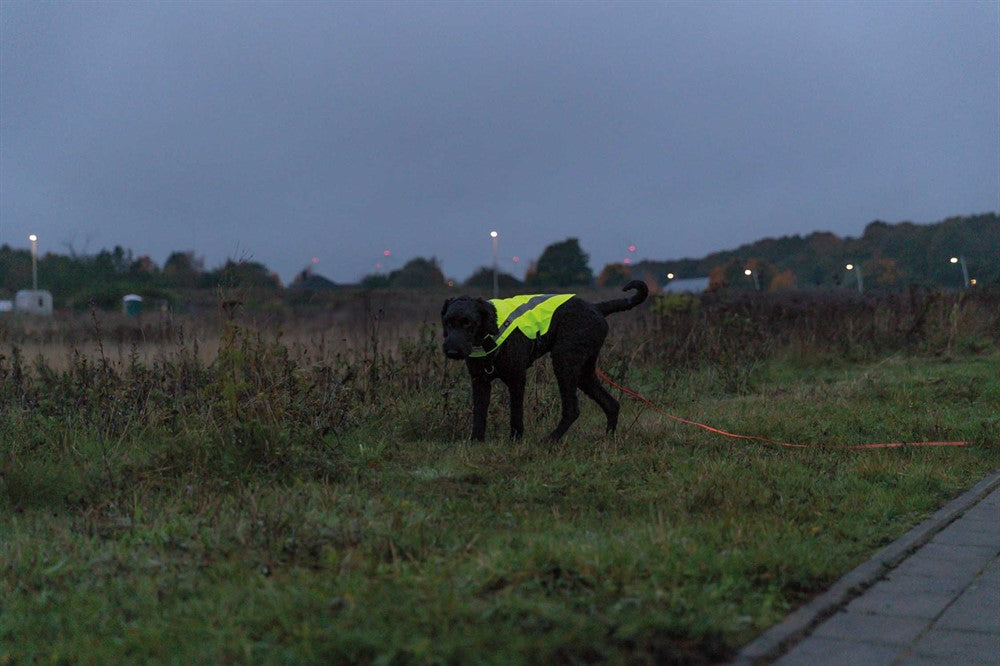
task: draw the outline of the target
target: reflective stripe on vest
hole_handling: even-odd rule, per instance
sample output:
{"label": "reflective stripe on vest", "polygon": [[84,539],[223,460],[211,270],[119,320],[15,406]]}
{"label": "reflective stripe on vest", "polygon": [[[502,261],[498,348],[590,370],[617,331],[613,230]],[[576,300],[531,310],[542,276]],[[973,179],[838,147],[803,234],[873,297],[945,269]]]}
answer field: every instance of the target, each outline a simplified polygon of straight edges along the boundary
{"label": "reflective stripe on vest", "polygon": [[534,339],[547,333],[554,313],[557,308],[575,295],[573,294],[541,294],[539,295],[526,295],[503,299],[493,299],[489,301],[497,310],[498,333],[486,340],[493,343],[493,348],[474,347],[470,357],[485,357],[501,345],[515,329],[520,330],[528,339]]}

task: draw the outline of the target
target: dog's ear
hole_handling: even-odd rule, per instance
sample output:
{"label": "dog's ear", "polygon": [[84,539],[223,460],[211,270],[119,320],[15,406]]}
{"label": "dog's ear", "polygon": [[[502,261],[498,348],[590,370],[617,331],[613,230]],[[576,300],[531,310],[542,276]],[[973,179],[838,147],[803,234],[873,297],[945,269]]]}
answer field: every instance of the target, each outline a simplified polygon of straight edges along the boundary
{"label": "dog's ear", "polygon": [[494,306],[482,298],[476,298],[476,308],[478,313],[482,328],[486,333],[494,335],[499,332],[497,320],[497,314]]}
{"label": "dog's ear", "polygon": [[444,303],[441,311],[441,315],[442,319],[443,319],[449,307],[455,299],[454,297],[446,299]]}

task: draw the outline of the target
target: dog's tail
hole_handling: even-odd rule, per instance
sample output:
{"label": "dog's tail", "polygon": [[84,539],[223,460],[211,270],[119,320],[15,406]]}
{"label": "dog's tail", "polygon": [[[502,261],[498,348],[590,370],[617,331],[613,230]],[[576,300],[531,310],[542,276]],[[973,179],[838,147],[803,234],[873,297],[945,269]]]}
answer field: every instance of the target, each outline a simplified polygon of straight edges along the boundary
{"label": "dog's tail", "polygon": [[596,303],[595,306],[605,315],[628,310],[640,304],[647,298],[649,291],[645,282],[638,280],[632,280],[623,287],[623,291],[635,290],[635,293],[626,298],[615,299]]}

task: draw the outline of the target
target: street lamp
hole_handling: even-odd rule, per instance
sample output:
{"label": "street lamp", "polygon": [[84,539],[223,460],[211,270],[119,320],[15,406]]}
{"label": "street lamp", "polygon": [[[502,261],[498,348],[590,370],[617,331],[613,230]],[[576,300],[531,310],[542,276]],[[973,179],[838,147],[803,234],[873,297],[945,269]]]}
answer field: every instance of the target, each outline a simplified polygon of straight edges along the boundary
{"label": "street lamp", "polygon": [[28,237],[32,244],[32,282],[34,291],[38,291],[37,272],[37,235],[32,234]]}
{"label": "street lamp", "polygon": [[498,232],[493,229],[490,233],[492,241],[493,263],[493,297],[498,299]]}
{"label": "street lamp", "polygon": [[757,273],[749,268],[747,268],[744,272],[745,275],[753,278],[754,283],[756,292],[760,290],[759,279]]}
{"label": "street lamp", "polygon": [[863,279],[861,270],[860,265],[856,265],[849,263],[845,266],[848,271],[854,270],[855,274],[859,293],[863,293]]}
{"label": "street lamp", "polygon": [[950,263],[955,264],[960,263],[963,275],[964,285],[965,288],[968,288],[970,284],[965,257],[961,255],[959,257],[950,257]]}

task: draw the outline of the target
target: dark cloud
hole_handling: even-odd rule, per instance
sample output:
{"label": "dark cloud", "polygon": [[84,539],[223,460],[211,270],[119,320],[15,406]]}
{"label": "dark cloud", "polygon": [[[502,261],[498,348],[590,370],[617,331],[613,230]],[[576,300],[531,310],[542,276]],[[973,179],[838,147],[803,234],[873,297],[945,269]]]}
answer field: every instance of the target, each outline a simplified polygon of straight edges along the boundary
{"label": "dark cloud", "polygon": [[51,250],[122,245],[162,262],[172,249],[194,249],[213,266],[228,257],[253,258],[278,270],[286,280],[316,255],[319,271],[339,281],[356,280],[390,247],[397,263],[415,255],[437,256],[448,274],[462,279],[490,260],[489,229],[500,229],[502,256],[537,257],[546,243],[578,236],[596,268],[623,257],[630,242],[642,257],[665,258],[698,255],[764,236],[827,230],[854,236],[872,219],[928,221],[1000,208],[1000,7],[994,2],[968,3],[170,3],[56,4],[3,2],[0,17],[0,242],[24,246],[27,233],[37,233]]}

